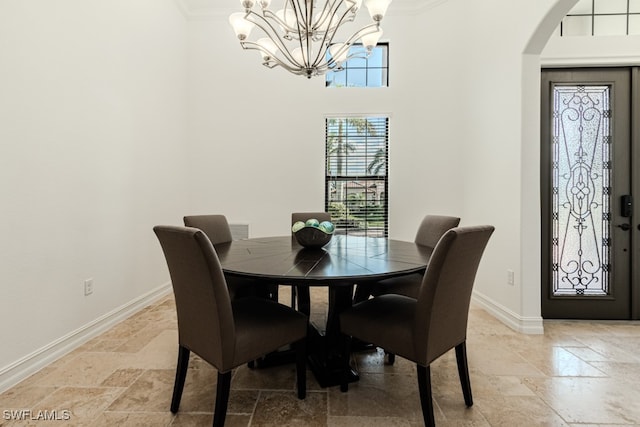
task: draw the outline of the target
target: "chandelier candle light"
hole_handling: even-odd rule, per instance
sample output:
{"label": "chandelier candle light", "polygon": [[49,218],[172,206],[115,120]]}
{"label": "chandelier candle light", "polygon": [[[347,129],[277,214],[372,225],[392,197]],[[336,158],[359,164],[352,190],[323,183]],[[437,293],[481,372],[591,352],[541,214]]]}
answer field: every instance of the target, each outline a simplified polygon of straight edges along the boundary
{"label": "chandelier candle light", "polygon": [[[354,21],[363,0],[284,0],[283,8],[276,11],[270,10],[271,0],[258,0],[261,11],[254,11],[255,0],[240,0],[245,12],[232,13],[229,20],[243,48],[258,50],[266,67],[271,68],[279,66],[294,74],[309,78],[323,74],[330,70],[340,70],[344,62],[355,57],[363,57],[362,53],[350,53],[350,47],[360,40],[365,50],[363,55],[367,56],[376,45],[382,34],[380,24],[392,0],[364,0],[366,6],[373,22],[357,31],[344,41],[333,40],[343,24]],[[247,40],[254,27],[258,27],[266,36],[253,41]]]}

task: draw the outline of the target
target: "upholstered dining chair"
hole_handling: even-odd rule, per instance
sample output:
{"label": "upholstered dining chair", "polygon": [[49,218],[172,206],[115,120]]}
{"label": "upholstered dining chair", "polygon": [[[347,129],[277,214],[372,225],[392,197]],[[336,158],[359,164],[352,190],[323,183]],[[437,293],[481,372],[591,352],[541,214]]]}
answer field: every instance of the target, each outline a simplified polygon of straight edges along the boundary
{"label": "upholstered dining chair", "polygon": [[[356,289],[354,300],[355,303],[366,300],[370,295],[377,296],[390,293],[408,296],[416,299],[423,277],[422,273],[414,274],[383,280],[373,284],[359,285]],[[433,249],[436,245],[441,237],[450,229],[458,226],[460,222],[460,218],[451,216],[435,215],[426,215],[418,228],[414,241],[418,245],[425,246]]]}
{"label": "upholstered dining chair", "polygon": [[[310,312],[310,295],[309,288],[304,286],[298,286],[294,287],[291,287],[291,307],[295,307],[297,298],[298,310],[308,315]],[[315,218],[320,222],[331,220],[331,215],[326,212],[294,212],[291,216],[291,225],[298,221],[306,222],[309,219]]]}
{"label": "upholstered dining chair", "polygon": [[177,314],[179,342],[176,374],[170,410],[174,413],[178,411],[188,368],[190,351],[218,369],[217,389],[213,423],[213,427],[223,427],[225,420],[230,388],[232,369],[291,343],[296,348],[297,370],[297,397],[304,400],[306,393],[306,348],[305,341],[308,325],[308,317],[286,306],[264,298],[248,297],[231,301],[218,257],[208,237],[199,229],[187,227],[167,226],[155,226],[154,231],[160,242],[168,267],[174,292]]}
{"label": "upholstered dining chair", "polygon": [[[197,228],[203,231],[210,241],[214,245],[230,242],[233,240],[231,230],[225,215],[215,214],[208,214],[206,215],[197,215],[183,216],[184,226]],[[246,296],[257,296],[277,300],[277,288],[273,287],[270,288],[263,284],[257,283],[255,281],[238,277],[226,276],[226,280],[232,300]]]}
{"label": "upholstered dining chair", "polygon": [[[454,347],[465,404],[470,407],[473,403],[467,360],[466,343],[467,321],[472,290],[478,266],[487,243],[494,230],[492,226],[456,227],[446,232],[436,245],[425,273],[416,299],[396,294],[385,294],[359,303],[341,313],[340,318],[341,331],[345,336],[345,352],[349,354],[351,337],[372,343],[416,363],[420,398],[425,426],[435,426],[430,375],[430,364]],[[348,391],[347,373],[349,366],[345,366],[345,378],[341,386],[342,391]],[[344,359],[349,363],[349,356]]]}

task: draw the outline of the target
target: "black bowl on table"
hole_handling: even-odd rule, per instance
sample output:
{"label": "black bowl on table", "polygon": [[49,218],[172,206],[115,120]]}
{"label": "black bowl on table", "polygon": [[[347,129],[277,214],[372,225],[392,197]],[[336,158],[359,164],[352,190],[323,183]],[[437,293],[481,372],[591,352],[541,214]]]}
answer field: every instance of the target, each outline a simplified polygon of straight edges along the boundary
{"label": "black bowl on table", "polygon": [[326,245],[331,240],[332,234],[327,233],[314,226],[305,226],[293,234],[300,245],[306,248],[320,248]]}

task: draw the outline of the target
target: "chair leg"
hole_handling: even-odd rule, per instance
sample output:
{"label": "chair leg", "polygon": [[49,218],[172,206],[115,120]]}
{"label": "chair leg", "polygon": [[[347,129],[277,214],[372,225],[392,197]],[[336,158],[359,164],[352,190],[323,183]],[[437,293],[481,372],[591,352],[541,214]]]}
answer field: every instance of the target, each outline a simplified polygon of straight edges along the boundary
{"label": "chair leg", "polygon": [[222,427],[224,426],[227,410],[230,391],[230,387],[232,371],[224,373],[218,372],[216,399],[213,421],[213,427]]}
{"label": "chair leg", "polygon": [[473,401],[469,375],[467,358],[466,347],[466,342],[464,342],[455,347],[458,370],[465,402],[466,406],[470,408],[473,404]]}
{"label": "chair leg", "polygon": [[296,290],[298,311],[308,316],[310,315],[310,291],[308,286],[300,285],[302,286],[296,286]]}
{"label": "chair leg", "polygon": [[279,285],[269,285],[267,293],[268,293],[267,298],[272,300],[273,301],[278,302],[279,294]]}
{"label": "chair leg", "polygon": [[190,350],[182,346],[179,346],[179,351],[174,386],[172,399],[170,409],[173,414],[178,412],[187,372],[190,354]]}
{"label": "chair leg", "polygon": [[340,388],[341,392],[347,392],[350,378],[351,364],[350,366],[351,352],[351,347],[352,339],[349,335],[341,334],[343,341],[343,352],[342,357],[344,362],[343,369],[343,376],[341,381]]}
{"label": "chair leg", "polygon": [[418,383],[420,398],[423,414],[424,422],[426,427],[435,427],[433,404],[431,387],[430,372],[430,366],[425,367],[417,364]]}
{"label": "chair leg", "polygon": [[290,305],[292,309],[295,309],[296,307],[296,287],[294,286],[290,286],[291,292],[291,303]]}
{"label": "chair leg", "polygon": [[295,343],[296,352],[297,386],[297,394],[299,399],[305,399],[306,395],[306,368],[307,360],[306,339],[303,339]]}

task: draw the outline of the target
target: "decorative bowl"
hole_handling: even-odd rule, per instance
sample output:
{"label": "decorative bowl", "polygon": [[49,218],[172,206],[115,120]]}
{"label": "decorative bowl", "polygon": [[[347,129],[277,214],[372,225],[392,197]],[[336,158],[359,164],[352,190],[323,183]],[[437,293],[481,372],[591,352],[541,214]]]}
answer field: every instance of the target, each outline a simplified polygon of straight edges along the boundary
{"label": "decorative bowl", "polygon": [[293,233],[295,237],[300,245],[306,248],[320,248],[326,245],[330,241],[332,237],[332,233],[327,233],[319,228],[315,226],[306,226]]}

